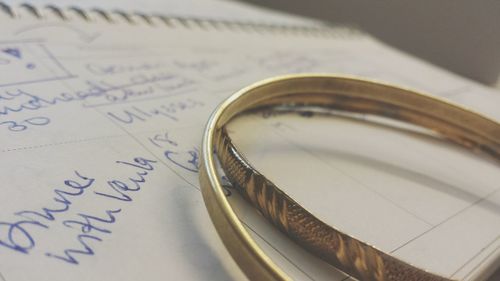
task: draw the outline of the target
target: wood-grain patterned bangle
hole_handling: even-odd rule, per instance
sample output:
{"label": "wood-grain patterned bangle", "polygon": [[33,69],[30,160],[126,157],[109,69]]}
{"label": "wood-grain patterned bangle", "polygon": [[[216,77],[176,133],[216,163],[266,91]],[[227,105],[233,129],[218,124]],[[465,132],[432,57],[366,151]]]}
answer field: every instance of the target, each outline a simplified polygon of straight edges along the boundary
{"label": "wood-grain patterned bangle", "polygon": [[209,119],[203,139],[200,167],[200,181],[204,199],[212,220],[227,249],[250,280],[291,280],[258,246],[252,239],[230,205],[224,193],[216,166],[216,156],[226,175],[240,193],[270,221],[291,239],[314,254],[348,274],[364,281],[433,281],[450,279],[433,274],[408,264],[324,223],[302,207],[251,166],[232,143],[224,127],[235,116],[249,110],[278,105],[305,106],[313,106],[378,115],[414,124],[433,130],[445,138],[469,149],[484,152],[500,160],[500,124],[486,117],[445,101],[405,89],[360,79],[327,75],[308,74],[279,77],[263,81],[243,89],[231,96],[218,107]]}

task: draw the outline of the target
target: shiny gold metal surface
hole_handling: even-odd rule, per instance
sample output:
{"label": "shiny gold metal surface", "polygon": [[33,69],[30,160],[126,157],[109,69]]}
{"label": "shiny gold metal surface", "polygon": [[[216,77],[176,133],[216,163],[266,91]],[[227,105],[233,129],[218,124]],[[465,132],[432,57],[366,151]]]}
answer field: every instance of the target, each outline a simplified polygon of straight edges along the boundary
{"label": "shiny gold metal surface", "polygon": [[414,124],[430,129],[453,142],[472,150],[484,152],[495,158],[500,160],[500,124],[479,114],[445,101],[409,90],[361,79],[328,75],[307,74],[286,76],[266,80],[243,89],[233,95],[221,104],[210,117],[203,139],[200,175],[203,196],[212,220],[226,247],[250,280],[291,280],[257,245],[249,235],[231,207],[224,193],[216,166],[216,156],[233,186],[271,222],[290,238],[314,254],[350,275],[364,281],[443,281],[448,279],[428,272],[408,264],[324,223],[302,207],[251,166],[233,145],[224,127],[235,116],[249,110],[278,105],[305,106],[312,106],[378,115]]}

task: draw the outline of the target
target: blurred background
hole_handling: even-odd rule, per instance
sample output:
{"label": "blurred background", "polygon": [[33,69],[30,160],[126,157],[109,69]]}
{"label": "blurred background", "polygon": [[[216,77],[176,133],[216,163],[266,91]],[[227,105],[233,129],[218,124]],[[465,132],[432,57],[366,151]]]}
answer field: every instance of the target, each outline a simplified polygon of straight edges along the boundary
{"label": "blurred background", "polygon": [[495,85],[500,88],[499,76],[500,72],[500,0],[492,0],[473,1],[467,0],[421,0],[417,1],[401,0],[352,0],[348,1],[334,0],[311,0],[307,1],[293,0],[245,0],[245,2],[282,11],[323,20],[335,24],[342,24],[353,25],[367,32],[393,46],[464,76],[468,77],[488,85]]}

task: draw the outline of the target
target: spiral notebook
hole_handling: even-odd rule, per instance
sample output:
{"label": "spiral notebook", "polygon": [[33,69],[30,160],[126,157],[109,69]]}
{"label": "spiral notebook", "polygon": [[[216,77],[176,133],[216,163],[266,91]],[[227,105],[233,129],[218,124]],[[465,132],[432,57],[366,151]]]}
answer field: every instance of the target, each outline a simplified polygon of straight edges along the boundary
{"label": "spiral notebook", "polygon": [[[260,79],[287,73],[324,72],[365,77],[416,89],[456,102],[499,120],[500,93],[404,54],[356,30],[343,27],[275,25],[106,11],[24,5],[14,7],[0,3],[0,126],[2,194],[0,198],[0,281],[40,280],[246,280],[224,248],[209,218],[200,193],[197,174],[200,141],[205,122],[216,105],[235,91]],[[340,114],[335,117],[259,114],[238,119],[230,128],[236,143],[256,167],[322,219],[350,234],[419,267],[460,280],[488,280],[500,261],[500,176],[498,164],[437,140],[378,126],[371,126]],[[228,187],[228,195],[257,243],[295,280],[350,280],[347,276],[302,250],[270,226]],[[359,115],[358,120],[372,117]]]}

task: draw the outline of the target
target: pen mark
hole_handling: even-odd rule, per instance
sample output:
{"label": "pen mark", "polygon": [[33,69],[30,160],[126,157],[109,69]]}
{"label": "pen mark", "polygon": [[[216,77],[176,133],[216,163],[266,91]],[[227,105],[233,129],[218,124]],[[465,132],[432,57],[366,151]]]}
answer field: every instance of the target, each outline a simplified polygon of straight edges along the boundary
{"label": "pen mark", "polygon": [[18,59],[21,59],[21,51],[17,48],[5,48],[7,49],[2,49],[2,52],[9,55],[14,57]]}
{"label": "pen mark", "polygon": [[66,77],[70,77],[73,76],[69,70],[62,65],[62,64],[45,45],[44,45],[40,43],[38,44],[37,44],[40,49],[44,50],[45,53],[49,59],[51,59],[54,64],[59,67],[62,71],[66,73]]}
{"label": "pen mark", "polygon": [[[174,93],[171,93],[143,98],[132,99],[134,100],[127,99],[122,101],[110,102],[105,102],[93,104],[87,104],[85,103],[81,105],[85,108],[90,108],[106,106],[114,105],[119,104],[126,104],[135,102],[146,101],[168,98],[170,98],[186,94],[191,92],[196,88],[188,88],[190,89],[180,90]],[[151,83],[144,84],[146,83],[142,83],[138,84],[134,84],[121,86],[122,88],[125,87],[130,87],[150,84]],[[116,87],[112,90],[121,90],[121,88]]]}
{"label": "pen mark", "polygon": [[164,159],[159,157],[152,151],[136,136],[131,133],[125,128],[115,120],[114,120],[110,118],[104,113],[97,108],[95,110],[103,116],[107,118],[109,120],[116,126],[125,133],[139,145],[149,152],[151,156],[152,156],[161,163],[167,168],[175,174],[181,179],[185,182],[191,187],[198,191],[201,191],[199,186],[196,185],[191,182],[184,176],[170,166]]}
{"label": "pen mark", "polygon": [[[0,65],[2,65],[0,80],[0,87],[19,85],[74,78],[77,77],[72,74],[63,66],[49,49],[42,42],[32,41],[13,41],[9,43],[0,42]],[[14,76],[3,74],[8,72],[26,74]],[[48,69],[52,73],[46,73]]]}
{"label": "pen mark", "polygon": [[2,273],[0,271],[0,280],[2,281],[6,281],[6,280]]}
{"label": "pen mark", "polygon": [[15,86],[29,84],[45,82],[56,81],[69,79],[78,78],[78,76],[72,75],[68,76],[60,76],[43,79],[36,79],[27,81],[17,82],[8,83],[0,84],[0,87]]}
{"label": "pen mark", "polygon": [[19,30],[15,33],[15,35],[19,35],[28,32],[46,28],[56,28],[65,29],[74,32],[80,40],[86,43],[90,43],[99,37],[101,34],[97,32],[93,33],[88,32],[84,30],[66,24],[50,23],[48,24],[44,24],[40,25],[40,24],[35,25],[26,27]]}

